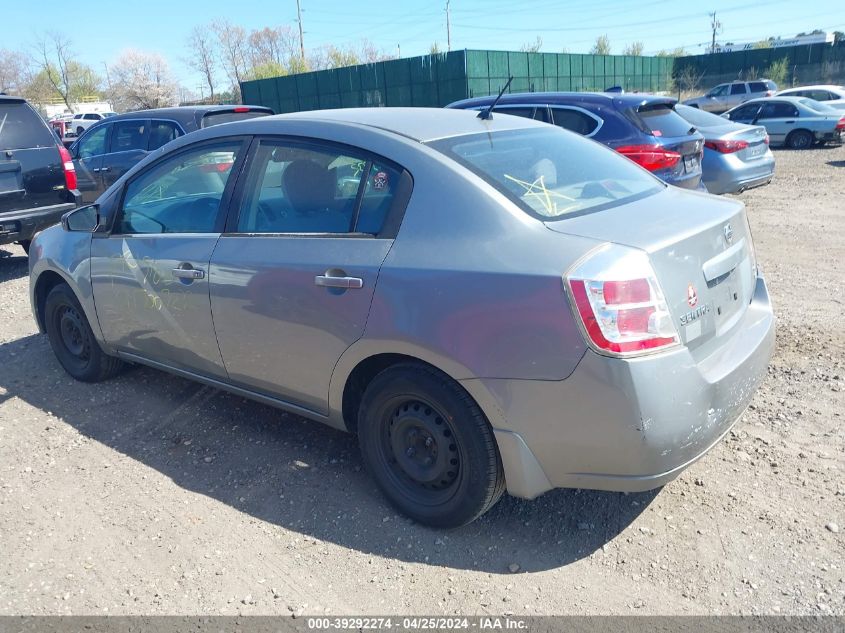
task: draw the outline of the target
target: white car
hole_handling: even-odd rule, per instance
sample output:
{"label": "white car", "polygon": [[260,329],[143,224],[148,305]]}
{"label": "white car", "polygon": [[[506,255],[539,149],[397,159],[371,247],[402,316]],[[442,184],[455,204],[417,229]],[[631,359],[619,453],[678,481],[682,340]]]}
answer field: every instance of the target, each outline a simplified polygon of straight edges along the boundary
{"label": "white car", "polygon": [[74,133],[79,136],[92,125],[108,117],[113,116],[117,113],[114,112],[91,112],[87,113],[78,113],[74,115],[68,127],[69,131]]}
{"label": "white car", "polygon": [[845,110],[845,86],[829,85],[811,85],[783,90],[777,93],[777,96],[806,97],[823,103],[838,110]]}

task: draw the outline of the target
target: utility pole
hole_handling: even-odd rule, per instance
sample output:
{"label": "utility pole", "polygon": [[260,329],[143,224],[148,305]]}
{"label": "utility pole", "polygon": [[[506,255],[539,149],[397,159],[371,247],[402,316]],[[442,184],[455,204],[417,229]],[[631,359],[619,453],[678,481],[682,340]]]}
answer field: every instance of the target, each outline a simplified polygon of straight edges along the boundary
{"label": "utility pole", "polygon": [[717,33],[721,28],[721,24],[716,18],[716,12],[714,12],[707,14],[711,16],[711,21],[712,39],[710,52],[711,54],[716,52],[716,37]]}
{"label": "utility pole", "polygon": [[107,85],[109,92],[110,94],[112,90],[112,85],[111,85],[109,68],[106,62],[104,61],[102,62],[101,62],[104,68],[106,76]]}
{"label": "utility pole", "polygon": [[300,50],[301,55],[301,59],[303,66],[303,70],[305,63],[305,54],[304,41],[302,20],[301,15],[301,11],[300,0],[296,0],[297,8],[297,18],[299,30]]}
{"label": "utility pole", "polygon": [[450,17],[450,0],[446,0],[446,15],[447,37],[447,51],[451,51],[451,40]]}

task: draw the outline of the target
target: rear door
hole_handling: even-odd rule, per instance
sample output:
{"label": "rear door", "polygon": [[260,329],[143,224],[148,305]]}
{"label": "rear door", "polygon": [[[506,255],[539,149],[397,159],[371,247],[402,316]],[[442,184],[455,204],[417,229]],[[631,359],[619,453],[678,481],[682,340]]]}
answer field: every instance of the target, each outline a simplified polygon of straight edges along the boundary
{"label": "rear door", "polygon": [[108,188],[148,154],[147,150],[150,133],[150,121],[146,119],[128,119],[111,122],[111,132],[107,153],[103,158],[100,168],[103,190]]}
{"label": "rear door", "polygon": [[745,83],[735,83],[730,85],[727,101],[728,107],[731,108],[741,104],[750,98],[747,86]]}
{"label": "rear door", "polygon": [[799,112],[797,108],[794,104],[784,101],[771,101],[764,103],[758,117],[758,122],[765,126],[770,136],[771,141],[777,143],[783,143],[790,132],[798,127]]}
{"label": "rear door", "polygon": [[24,100],[0,98],[0,213],[65,203],[65,180],[56,138],[43,120]]}
{"label": "rear door", "polygon": [[217,343],[209,305],[209,259],[220,235],[235,178],[248,142],[244,137],[229,137],[198,143],[163,157],[135,176],[126,184],[109,234],[95,234],[91,247],[91,276],[98,319],[105,339],[124,353],[211,377],[226,377]]}
{"label": "rear door", "polygon": [[104,190],[102,168],[104,156],[107,151],[111,124],[97,126],[87,131],[71,148],[75,170],[77,175],[77,186],[82,196],[81,203],[93,203]]}
{"label": "rear door", "polygon": [[221,238],[210,261],[211,306],[219,347],[231,381],[320,413],[327,413],[329,378],[342,353],[363,334],[380,268],[393,242],[396,225],[410,193],[410,177],[399,167],[366,152],[321,141],[289,141],[265,139],[254,145],[249,170],[236,205],[239,213],[230,218],[227,232]]}

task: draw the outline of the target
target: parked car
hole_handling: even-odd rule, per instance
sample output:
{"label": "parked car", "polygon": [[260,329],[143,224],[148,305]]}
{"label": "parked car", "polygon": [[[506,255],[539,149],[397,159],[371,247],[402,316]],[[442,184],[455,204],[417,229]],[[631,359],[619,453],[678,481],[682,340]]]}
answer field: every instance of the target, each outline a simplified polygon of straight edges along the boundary
{"label": "parked car", "polygon": [[710,112],[721,113],[752,99],[773,96],[777,90],[777,85],[773,81],[766,79],[760,79],[749,81],[736,81],[718,85],[701,97],[685,100],[683,104]]}
{"label": "parked car", "polygon": [[80,137],[83,133],[83,132],[96,123],[117,114],[114,112],[90,112],[88,113],[78,113],[74,114],[68,127],[70,132]]}
{"label": "parked car", "polygon": [[70,147],[83,203],[92,202],[127,171],[147,155],[179,136],[212,125],[274,114],[271,109],[258,106],[187,106],[181,107],[145,110],[113,116],[93,126]]}
{"label": "parked car", "polygon": [[739,201],[690,193],[666,184],[599,144],[541,122],[496,114],[484,121],[473,112],[419,108],[365,108],[296,113],[218,126],[181,137],[131,169],[93,204],[64,216],[63,225],[40,233],[32,245],[30,284],[33,310],[61,365],[76,379],[95,382],[116,374],[125,360],[145,364],[252,398],[358,434],[365,463],[388,499],[400,510],[421,523],[450,527],[469,522],[495,504],[504,490],[529,499],[557,486],[635,491],[661,487],[720,440],[742,414],[766,372],[774,341],[774,319],[765,283],[757,267],[744,207]]}
{"label": "parked car", "polygon": [[778,92],[775,96],[781,96],[804,97],[823,103],[828,106],[840,110],[845,110],[845,86],[827,85],[812,85],[788,89]]}
{"label": "parked car", "polygon": [[38,231],[59,221],[63,213],[76,207],[79,196],[73,164],[66,149],[58,143],[56,136],[41,116],[22,98],[0,95],[0,245],[18,242],[28,251],[32,236]]}
{"label": "parked car", "polygon": [[60,364],[76,379],[95,382],[116,374],[125,360],[145,364],[225,389],[358,434],[365,463],[392,504],[421,523],[451,527],[469,522],[492,506],[504,491],[529,499],[555,487],[643,490],[662,486],[719,441],[741,415],[766,372],[774,338],[774,319],[764,280],[758,271],[743,204],[670,187],[612,151],[568,131],[519,117],[419,108],[364,108],[299,113],[216,126],[179,138],[132,168],[91,205],[64,216],[62,225],[40,233],[31,247],[30,284],[33,311]]}
{"label": "parked car", "polygon": [[74,114],[62,114],[54,117],[49,120],[49,123],[56,132],[59,138],[63,143],[71,129],[71,122],[73,119]]}
{"label": "parked car", "polygon": [[794,149],[804,149],[816,144],[832,143],[841,144],[845,133],[845,114],[810,99],[797,97],[776,97],[753,100],[722,115],[734,122],[763,125],[769,134],[771,145],[782,145]]}
{"label": "parked car", "polygon": [[[611,147],[653,173],[666,182],[685,188],[696,189],[701,187],[701,161],[704,137],[673,111],[675,99],[640,94],[594,93],[559,93],[519,93],[503,95],[496,105],[493,111],[544,121],[575,132]],[[489,96],[468,99],[449,104],[447,108],[482,110],[488,108],[497,97]]]}
{"label": "parked car", "polygon": [[736,193],[771,182],[775,171],[775,159],[769,147],[769,137],[764,127],[735,123],[724,118],[689,106],[678,104],[675,108],[676,112],[684,118],[704,135],[705,140],[702,164],[702,179],[708,191],[713,194]]}

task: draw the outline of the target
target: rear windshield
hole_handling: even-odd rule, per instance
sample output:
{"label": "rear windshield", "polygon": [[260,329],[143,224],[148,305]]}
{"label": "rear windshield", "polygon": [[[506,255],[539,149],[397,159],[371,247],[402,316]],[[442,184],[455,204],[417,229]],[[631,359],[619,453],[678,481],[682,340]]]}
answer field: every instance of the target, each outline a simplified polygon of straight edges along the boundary
{"label": "rear windshield", "polygon": [[431,141],[429,145],[465,166],[503,193],[529,214],[543,220],[554,220],[616,206],[660,191],[664,186],[658,180],[626,158],[599,144],[556,127],[549,126],[541,129],[525,129],[476,134]]}
{"label": "rear windshield", "polygon": [[723,126],[729,123],[725,118],[713,114],[700,109],[679,104],[674,107],[676,112],[689,123],[697,127],[712,127]]}
{"label": "rear windshield", "polygon": [[208,127],[219,124],[249,119],[271,115],[266,111],[251,111],[245,112],[221,111],[219,112],[211,112],[204,115],[201,122],[201,127]]}
{"label": "rear windshield", "polygon": [[19,102],[17,103],[0,103],[0,150],[8,150],[54,146],[58,145],[56,138],[38,114],[26,103]]}
{"label": "rear windshield", "polygon": [[676,113],[671,104],[656,104],[641,106],[635,110],[630,110],[629,114],[645,132],[656,137],[678,137],[687,136],[693,133],[689,122]]}

